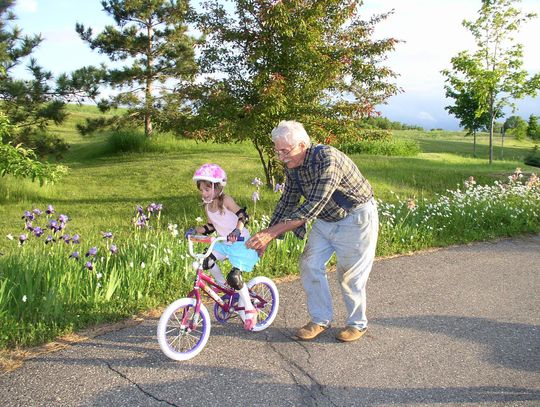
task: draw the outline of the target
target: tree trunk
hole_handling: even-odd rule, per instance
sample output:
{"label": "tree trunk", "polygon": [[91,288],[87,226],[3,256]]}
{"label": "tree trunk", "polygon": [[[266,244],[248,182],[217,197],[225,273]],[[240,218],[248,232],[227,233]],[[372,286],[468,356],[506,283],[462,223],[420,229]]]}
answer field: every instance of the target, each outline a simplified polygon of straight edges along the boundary
{"label": "tree trunk", "polygon": [[259,155],[261,163],[262,163],[263,169],[265,173],[266,183],[267,185],[271,185],[271,178],[270,169],[266,162],[264,158],[264,153],[262,149],[254,139],[253,143]]}
{"label": "tree trunk", "polygon": [[146,72],[145,95],[145,107],[144,111],[145,129],[145,135],[149,138],[151,138],[153,130],[152,125],[151,114],[153,102],[152,90],[153,90],[152,82],[153,76],[152,67],[153,63],[152,52],[153,28],[150,22],[147,27],[148,41],[146,53],[147,60],[146,63]]}
{"label": "tree trunk", "polygon": [[504,129],[501,133],[502,138],[501,139],[501,160],[505,159],[504,158],[504,144],[505,134]]}
{"label": "tree trunk", "polygon": [[489,134],[489,164],[492,164],[493,158],[493,133],[495,117],[494,116],[494,109],[493,107],[494,103],[493,96],[492,94],[490,98],[489,115],[490,119]]}
{"label": "tree trunk", "polygon": [[476,152],[476,132],[477,131],[473,130],[473,157],[475,158],[477,157]]}

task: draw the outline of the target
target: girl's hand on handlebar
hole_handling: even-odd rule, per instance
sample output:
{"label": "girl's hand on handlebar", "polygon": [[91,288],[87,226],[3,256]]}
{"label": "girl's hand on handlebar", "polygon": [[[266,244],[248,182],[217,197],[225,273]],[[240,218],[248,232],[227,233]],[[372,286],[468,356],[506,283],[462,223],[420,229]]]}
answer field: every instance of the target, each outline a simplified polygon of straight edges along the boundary
{"label": "girl's hand on handlebar", "polygon": [[228,241],[233,243],[240,240],[241,231],[237,228],[235,228],[227,237],[227,239]]}
{"label": "girl's hand on handlebar", "polygon": [[197,233],[196,229],[192,227],[187,230],[186,230],[184,235],[187,240],[190,237],[188,236],[196,235]]}

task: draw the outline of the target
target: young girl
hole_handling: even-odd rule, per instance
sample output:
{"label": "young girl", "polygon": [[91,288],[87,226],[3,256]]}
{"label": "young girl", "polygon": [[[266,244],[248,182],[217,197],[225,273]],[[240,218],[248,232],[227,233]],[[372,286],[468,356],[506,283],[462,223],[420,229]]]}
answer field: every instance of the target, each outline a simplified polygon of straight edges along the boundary
{"label": "young girl", "polygon": [[[237,205],[233,198],[222,193],[227,181],[225,172],[218,164],[205,164],[195,171],[193,178],[201,194],[207,217],[207,223],[201,226],[197,226],[186,231],[186,237],[192,234],[210,234],[216,231],[220,236],[229,238],[227,243],[220,242],[215,245],[212,254],[206,258],[203,264],[203,268],[210,271],[218,283],[223,284],[227,283],[239,293],[239,306],[244,307],[245,311],[239,313],[244,322],[244,328],[251,331],[257,322],[257,313],[252,304],[247,286],[243,283],[242,271],[251,272],[259,257],[255,250],[246,248],[245,243],[250,237],[248,230],[245,226],[248,222],[248,216],[245,209]],[[222,261],[228,258],[233,267],[225,279],[215,260]],[[239,237],[243,237],[243,241],[237,241]]]}

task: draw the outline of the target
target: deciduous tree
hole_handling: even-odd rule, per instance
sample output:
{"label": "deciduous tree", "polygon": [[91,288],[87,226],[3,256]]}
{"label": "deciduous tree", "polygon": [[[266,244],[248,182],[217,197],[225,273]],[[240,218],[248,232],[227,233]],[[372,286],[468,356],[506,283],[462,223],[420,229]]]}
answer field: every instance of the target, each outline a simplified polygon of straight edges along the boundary
{"label": "deciduous tree", "polygon": [[521,0],[482,0],[482,4],[475,21],[464,20],[463,25],[473,34],[476,44],[476,49],[472,54],[468,51],[463,51],[451,59],[452,68],[442,71],[449,83],[462,82],[466,90],[471,92],[478,101],[476,116],[480,117],[487,112],[489,116],[489,163],[493,161],[493,127],[496,117],[501,114],[503,108],[509,106],[515,109],[515,101],[528,95],[533,97],[540,88],[540,74],[529,76],[528,72],[523,69],[523,46],[515,42],[514,36],[521,26],[536,15],[529,13],[525,13],[515,6]]}
{"label": "deciduous tree", "polygon": [[479,108],[479,102],[472,91],[466,89],[466,84],[461,81],[457,78],[451,78],[445,86],[446,96],[450,98],[454,99],[454,105],[444,107],[449,113],[454,115],[460,121],[460,125],[466,130],[467,135],[473,135],[473,157],[476,157],[476,133],[480,130],[489,126],[489,115],[485,112],[479,116],[476,115]]}
{"label": "deciduous tree", "polygon": [[527,134],[527,136],[534,140],[540,140],[540,128],[538,124],[538,117],[532,114],[531,114],[528,121]]}
{"label": "deciduous tree", "polygon": [[208,80],[198,89],[197,102],[190,106],[192,115],[197,118],[197,134],[201,137],[229,141],[250,140],[257,150],[269,185],[279,171],[269,133],[281,119],[293,119],[303,122],[312,137],[321,141],[333,134],[352,129],[355,121],[375,113],[375,105],[382,104],[399,89],[390,81],[396,74],[382,63],[398,42],[395,38],[372,39],[374,27],[390,13],[365,17],[361,1],[345,0],[233,0],[234,13],[215,1],[206,1],[197,21],[206,41],[201,50],[200,65]]}

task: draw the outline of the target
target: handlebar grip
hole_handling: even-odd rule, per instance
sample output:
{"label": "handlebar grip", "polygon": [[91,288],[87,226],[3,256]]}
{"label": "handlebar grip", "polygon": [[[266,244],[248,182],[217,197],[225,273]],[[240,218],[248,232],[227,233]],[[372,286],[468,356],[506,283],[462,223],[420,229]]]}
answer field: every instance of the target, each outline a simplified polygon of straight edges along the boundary
{"label": "handlebar grip", "polygon": [[212,243],[213,238],[211,236],[199,235],[191,235],[187,238],[190,240],[194,242],[203,243]]}

